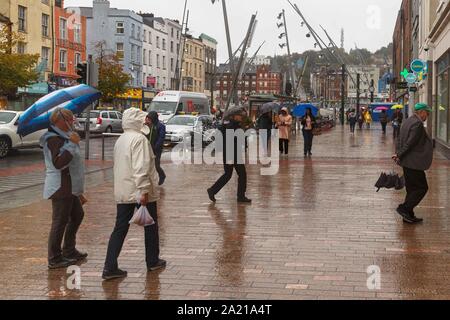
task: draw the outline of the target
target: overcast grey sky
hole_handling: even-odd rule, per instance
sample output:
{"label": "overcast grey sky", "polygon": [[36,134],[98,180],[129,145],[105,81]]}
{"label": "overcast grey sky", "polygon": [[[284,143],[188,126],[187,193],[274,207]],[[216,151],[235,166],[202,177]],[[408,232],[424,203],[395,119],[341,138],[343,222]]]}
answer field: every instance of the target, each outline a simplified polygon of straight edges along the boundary
{"label": "overcast grey sky", "polygon": [[[297,4],[308,21],[316,30],[321,35],[319,24],[326,28],[336,43],[340,45],[340,31],[343,27],[345,31],[345,48],[348,50],[355,47],[355,43],[360,47],[373,51],[391,42],[395,22],[402,0],[291,0]],[[278,45],[282,40],[277,39],[281,29],[277,29],[276,22],[278,13],[285,8],[288,30],[292,52],[301,52],[314,48],[314,40],[306,37],[306,27],[300,28],[300,18],[286,0],[227,0],[227,6],[233,46],[233,50],[238,47],[245,35],[252,13],[258,12],[258,24],[250,51],[251,55],[262,42],[267,41],[259,53],[266,55],[281,55],[286,53],[286,48],[280,49]],[[218,62],[224,62],[228,57],[222,11],[222,4],[217,2],[213,5],[210,0],[188,0],[188,7],[190,11],[189,28],[195,37],[204,32],[219,41],[218,54]],[[110,0],[112,7],[152,13],[156,15],[174,19],[182,20],[184,0]],[[65,6],[92,6],[92,0],[65,0]]]}

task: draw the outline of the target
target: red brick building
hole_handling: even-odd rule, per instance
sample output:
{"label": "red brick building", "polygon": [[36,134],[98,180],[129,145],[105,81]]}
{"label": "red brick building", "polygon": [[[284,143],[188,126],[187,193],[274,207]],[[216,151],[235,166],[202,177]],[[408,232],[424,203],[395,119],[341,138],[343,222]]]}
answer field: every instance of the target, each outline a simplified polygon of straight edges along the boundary
{"label": "red brick building", "polygon": [[[237,86],[237,93],[239,101],[243,103],[247,101],[248,96],[258,94],[278,95],[282,94],[282,83],[283,81],[281,73],[271,71],[271,67],[267,65],[262,65],[260,66],[248,66]],[[231,93],[232,75],[229,71],[229,65],[220,65],[218,75],[216,78],[216,87],[215,89],[218,93],[216,104],[221,107],[225,107],[230,91]]]}
{"label": "red brick building", "polygon": [[281,73],[271,71],[271,67],[268,65],[261,65],[257,66],[256,75],[256,94],[269,94],[276,95],[282,94],[282,77]]}
{"label": "red brick building", "polygon": [[59,87],[67,87],[77,84],[76,79],[78,78],[77,71],[77,64],[86,61],[86,18],[77,14],[76,12],[69,12],[64,9],[64,0],[56,0],[54,10],[55,45],[53,71],[53,81]]}
{"label": "red brick building", "polygon": [[412,38],[412,0],[403,0],[398,15],[393,36],[393,68],[394,80],[392,101],[397,101],[406,105],[406,98],[407,90],[397,88],[397,84],[403,80],[400,74],[404,68],[408,69],[412,60],[413,51]]}

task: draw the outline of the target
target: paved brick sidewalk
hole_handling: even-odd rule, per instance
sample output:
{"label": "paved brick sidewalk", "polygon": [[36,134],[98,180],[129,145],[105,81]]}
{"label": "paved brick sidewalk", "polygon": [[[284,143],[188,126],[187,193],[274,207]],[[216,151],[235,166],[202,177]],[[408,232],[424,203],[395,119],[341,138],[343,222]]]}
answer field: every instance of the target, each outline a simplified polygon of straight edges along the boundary
{"label": "paved brick sidewalk", "polygon": [[[115,210],[110,182],[89,190],[86,217],[79,234],[79,248],[89,252],[89,260],[81,266],[81,290],[69,290],[66,286],[67,275],[62,271],[48,271],[46,267],[46,249],[50,218],[50,202],[42,201],[23,207],[0,212],[0,299],[239,299],[416,299],[450,299],[449,188],[450,162],[437,155],[433,168],[428,172],[430,192],[416,213],[425,219],[423,225],[413,226],[403,224],[393,210],[404,197],[404,191],[381,190],[378,194],[373,186],[381,171],[393,168],[389,158],[393,150],[391,136],[382,137],[380,130],[358,131],[355,138],[338,128],[315,139],[312,160],[303,159],[302,140],[292,141],[291,156],[282,159],[278,176],[259,176],[259,166],[249,166],[248,195],[254,200],[252,206],[237,205],[235,201],[236,184],[235,177],[219,196],[216,206],[209,203],[205,190],[220,174],[220,166],[191,166],[170,164],[165,154],[164,165],[168,177],[159,206],[162,257],[169,261],[166,270],[146,274],[144,258],[143,230],[132,225],[120,259],[120,266],[129,272],[129,277],[121,281],[102,282],[101,275],[108,240],[114,224]],[[367,289],[367,267],[377,265],[381,271],[381,290]]]}

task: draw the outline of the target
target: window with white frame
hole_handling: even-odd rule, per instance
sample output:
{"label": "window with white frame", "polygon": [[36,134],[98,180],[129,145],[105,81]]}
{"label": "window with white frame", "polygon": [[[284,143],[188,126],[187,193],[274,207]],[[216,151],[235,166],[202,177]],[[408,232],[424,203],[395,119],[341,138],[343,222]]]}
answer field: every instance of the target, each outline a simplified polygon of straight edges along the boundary
{"label": "window with white frame", "polygon": [[26,32],[26,26],[27,20],[26,18],[27,8],[19,5],[18,8],[18,30],[21,31]]}
{"label": "window with white frame", "polygon": [[18,42],[17,46],[17,50],[18,54],[25,54],[26,52],[26,44],[23,42]]}
{"label": "window with white frame", "polygon": [[140,35],[141,37],[141,30],[140,26],[138,26],[137,31],[137,39],[140,40],[141,40]]}
{"label": "window with white frame", "polygon": [[83,42],[81,40],[81,25],[79,24],[74,24],[74,41],[75,43],[79,43]]}
{"label": "window with white frame", "polygon": [[152,66],[152,51],[149,51],[149,66]]}
{"label": "window with white frame", "polygon": [[174,60],[175,59],[171,58],[170,66],[170,70],[173,71],[174,71]]}
{"label": "window with white frame", "polygon": [[147,30],[144,29],[144,35],[143,33],[144,37],[143,41],[146,42],[147,42]]}
{"label": "window with white frame", "polygon": [[163,56],[163,69],[166,70],[166,58],[167,57]]}
{"label": "window with white frame", "polygon": [[59,56],[59,70],[62,71],[67,71],[67,52],[64,50],[60,49]]}
{"label": "window with white frame", "polygon": [[80,65],[82,61],[81,57],[81,53],[76,52],[75,55],[75,61],[74,66],[75,72],[75,74],[77,70],[77,66],[79,63]]}
{"label": "window with white frame", "polygon": [[48,37],[49,35],[49,24],[50,16],[46,14],[42,14],[42,36],[44,37]]}
{"label": "window with white frame", "polygon": [[165,50],[166,50],[166,39],[162,39],[162,49]]}
{"label": "window with white frame", "polygon": [[124,22],[120,21],[116,22],[116,34],[124,34]]}
{"label": "window with white frame", "polygon": [[134,38],[135,38],[135,24],[132,24],[131,27],[131,37]]}
{"label": "window with white frame", "polygon": [[46,47],[42,47],[41,50],[41,62],[46,61],[47,63],[48,64],[50,52],[50,48]]}
{"label": "window with white frame", "polygon": [[145,49],[143,49],[143,65],[147,65],[147,59],[146,61],[147,54],[147,50]]}
{"label": "window with white frame", "polygon": [[131,62],[135,62],[136,60],[136,49],[135,45],[131,45]]}
{"label": "window with white frame", "polygon": [[137,55],[136,63],[139,63],[140,65],[141,61],[141,49],[140,47],[136,47]]}
{"label": "window with white frame", "polygon": [[160,40],[159,42],[160,39],[158,35],[156,38],[156,47],[159,48],[160,48]]}
{"label": "window with white frame", "polygon": [[123,60],[124,58],[124,43],[116,43],[116,54],[119,59],[119,60]]}
{"label": "window with white frame", "polygon": [[156,62],[157,68],[160,68],[160,56],[158,53],[156,56]]}
{"label": "window with white frame", "polygon": [[173,53],[174,51],[174,43],[175,42],[171,41],[170,48],[170,52]]}
{"label": "window with white frame", "polygon": [[59,30],[60,34],[60,39],[66,40],[67,38],[67,23],[66,19],[60,18]]}

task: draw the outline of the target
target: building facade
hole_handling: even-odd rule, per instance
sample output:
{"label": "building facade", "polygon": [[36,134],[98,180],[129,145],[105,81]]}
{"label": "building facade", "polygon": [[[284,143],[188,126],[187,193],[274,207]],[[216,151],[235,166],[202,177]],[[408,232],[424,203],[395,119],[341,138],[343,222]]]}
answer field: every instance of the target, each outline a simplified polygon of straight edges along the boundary
{"label": "building facade", "polygon": [[[433,107],[433,113],[426,124],[427,130],[434,140],[437,147],[450,159],[450,120],[449,103],[450,99],[449,74],[450,48],[450,0],[403,0],[399,13],[394,34],[394,75],[396,79],[396,84],[403,80],[399,73],[404,69],[411,71],[411,62],[416,59],[424,61],[427,67],[423,75],[419,77],[410,93],[407,89],[396,89],[395,96],[398,102],[405,104],[409,103],[410,110],[416,102],[424,102]],[[405,48],[404,53],[399,50]]]}
{"label": "building facade", "polygon": [[409,94],[408,89],[400,87],[400,83],[404,81],[400,73],[406,68],[409,68],[412,58],[413,53],[412,38],[412,0],[403,0],[397,18],[394,30],[393,41],[393,81],[392,100],[404,105],[409,105]]}
{"label": "building facade", "polygon": [[40,57],[37,69],[41,74],[40,81],[45,82],[49,79],[50,74],[53,68],[53,58],[54,54],[53,49],[53,21],[54,21],[52,8],[55,4],[55,0],[0,0],[0,14],[2,18],[3,24],[11,26],[11,30],[18,33],[23,39],[17,46],[14,51],[18,53],[35,54],[39,54]]}
{"label": "building facade", "polygon": [[53,70],[53,75],[51,79],[58,87],[67,87],[79,84],[75,81],[78,79],[77,70],[77,64],[86,61],[86,18],[80,15],[74,10],[64,10],[64,1],[60,1],[56,1],[54,9],[55,40]]}
{"label": "building facade", "polygon": [[143,18],[144,37],[143,44],[143,70],[144,86],[158,90],[168,90],[170,87],[170,82],[168,60],[168,53],[169,49],[167,43],[168,36],[164,20],[160,18],[154,18],[153,14],[141,14]]}
{"label": "building facade", "polygon": [[281,73],[276,72],[272,72],[270,65],[262,64],[264,65],[258,65],[256,69],[256,94],[268,94],[277,95],[282,94],[282,78]]}
{"label": "building facade", "polygon": [[182,87],[184,91],[190,91],[195,92],[204,93],[205,89],[205,45],[201,40],[193,38],[192,36],[187,35],[185,42],[185,51],[182,62],[183,67],[182,72]]}
{"label": "building facade", "polygon": [[216,72],[217,50],[217,41],[213,38],[205,34],[201,34],[199,38],[205,46],[205,93],[210,96],[214,93],[215,80]]}
{"label": "building facade", "polygon": [[88,55],[92,55],[95,59],[98,55],[98,45],[101,43],[105,53],[116,53],[120,59],[126,73],[131,75],[130,86],[135,87],[142,87],[142,53],[143,41],[142,37],[143,29],[142,17],[131,10],[111,8],[108,0],[93,0],[93,7],[68,8],[68,10],[78,10],[82,16],[86,17],[87,31],[86,46]]}
{"label": "building facade", "polygon": [[[371,83],[373,82],[374,97],[377,98],[378,88],[380,76],[380,69],[376,66],[361,66],[351,65],[346,67],[350,77],[352,77],[356,83],[356,81],[358,72],[360,75],[360,99],[370,99],[370,91]],[[355,84],[351,80],[347,82],[347,98],[357,98],[357,89]]]}
{"label": "building facade", "polygon": [[172,90],[178,90],[179,78],[179,70],[181,63],[180,49],[182,38],[181,30],[181,26],[178,20],[164,19],[166,25],[167,37],[167,44],[168,48],[167,52],[168,74],[169,88]]}

